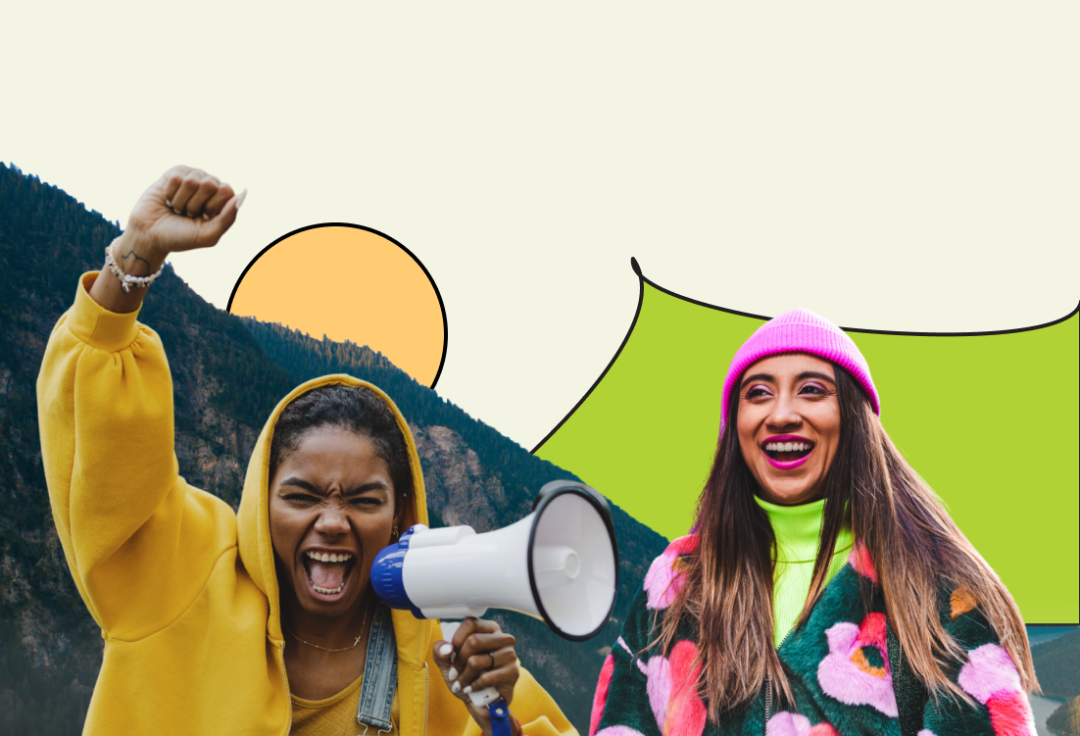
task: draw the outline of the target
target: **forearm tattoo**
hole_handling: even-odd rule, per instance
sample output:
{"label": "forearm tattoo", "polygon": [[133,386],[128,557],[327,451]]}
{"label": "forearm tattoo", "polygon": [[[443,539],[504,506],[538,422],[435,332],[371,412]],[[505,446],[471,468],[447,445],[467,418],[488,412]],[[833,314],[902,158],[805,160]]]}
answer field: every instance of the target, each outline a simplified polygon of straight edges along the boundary
{"label": "forearm tattoo", "polygon": [[[144,276],[149,274],[151,270],[149,262],[135,253],[133,249],[129,249],[129,251],[121,256],[124,272],[133,276]],[[133,269],[140,268],[144,273],[135,273]],[[142,266],[140,267],[137,262],[141,262]]]}

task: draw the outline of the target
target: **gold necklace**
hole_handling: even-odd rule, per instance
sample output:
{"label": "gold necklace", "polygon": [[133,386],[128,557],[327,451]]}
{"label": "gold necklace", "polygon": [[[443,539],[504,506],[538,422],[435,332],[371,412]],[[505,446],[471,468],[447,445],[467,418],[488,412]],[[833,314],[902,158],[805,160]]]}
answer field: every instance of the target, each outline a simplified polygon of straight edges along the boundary
{"label": "gold necklace", "polygon": [[350,650],[356,647],[364,636],[364,629],[366,624],[369,611],[365,610],[364,617],[362,621],[360,634],[355,639],[353,645],[338,649],[334,649],[328,648],[303,640],[295,634],[287,624],[283,618],[281,618],[281,623],[291,636],[299,642],[317,649],[329,652],[341,652]]}

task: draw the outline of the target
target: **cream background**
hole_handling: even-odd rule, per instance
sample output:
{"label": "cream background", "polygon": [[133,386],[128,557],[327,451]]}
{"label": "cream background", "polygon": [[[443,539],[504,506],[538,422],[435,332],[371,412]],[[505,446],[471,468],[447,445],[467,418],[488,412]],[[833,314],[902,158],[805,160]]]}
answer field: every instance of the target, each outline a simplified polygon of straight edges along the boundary
{"label": "cream background", "polygon": [[922,331],[994,330],[1042,323],[1068,314],[1080,298],[1080,176],[1080,3],[940,2],[892,3],[393,3],[180,3],[5,3],[0,13],[0,160],[15,164],[122,223],[144,187],[175,162],[202,167],[251,192],[235,229],[216,250],[176,256],[176,271],[202,296],[223,309],[241,269],[266,245],[296,227],[342,220],[373,227],[401,241],[423,261],[440,287],[449,320],[449,349],[438,392],[530,449],[585,393],[613,355],[633,318],[638,291],[631,255],[657,284],[701,300],[763,315],[805,304],[845,326]]}

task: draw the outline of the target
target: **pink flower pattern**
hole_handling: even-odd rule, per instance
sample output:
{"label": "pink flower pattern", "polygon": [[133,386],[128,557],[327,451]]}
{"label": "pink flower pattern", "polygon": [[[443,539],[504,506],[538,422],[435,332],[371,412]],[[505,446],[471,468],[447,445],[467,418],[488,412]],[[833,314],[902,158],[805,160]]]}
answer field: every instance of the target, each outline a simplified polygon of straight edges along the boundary
{"label": "pink flower pattern", "polygon": [[898,712],[888,660],[884,614],[875,612],[867,615],[859,627],[850,621],[837,623],[826,631],[830,653],[819,663],[818,680],[823,692],[847,705],[870,705],[888,717],[897,718]]}
{"label": "pink flower pattern", "polygon": [[670,698],[672,681],[670,662],[664,656],[653,656],[644,667],[647,678],[647,691],[650,705],[659,729],[663,730]]}
{"label": "pink flower pattern", "polygon": [[670,666],[671,688],[666,715],[662,731],[665,736],[699,736],[703,733],[707,717],[707,710],[697,690],[697,681],[701,672],[701,664],[696,661],[698,653],[697,646],[691,641],[683,640],[676,643],[672,649],[669,659]]}
{"label": "pink flower pattern", "polygon": [[803,715],[786,711],[780,711],[771,717],[766,725],[766,736],[840,736],[831,724],[821,723],[811,726],[809,719]]}
{"label": "pink flower pattern", "polygon": [[865,544],[861,540],[857,540],[854,544],[848,560],[851,565],[857,572],[871,580],[875,584],[879,583],[879,579],[877,573]]}
{"label": "pink flower pattern", "polygon": [[1012,659],[1006,650],[1001,645],[989,643],[968,652],[968,662],[962,667],[958,677],[958,681],[962,689],[984,705],[994,693],[1000,692],[1017,691],[1021,689],[1019,674]]}
{"label": "pink flower pattern", "polygon": [[647,609],[664,610],[673,602],[685,578],[681,556],[696,551],[698,544],[698,537],[695,533],[673,540],[663,553],[653,561],[645,577],[643,588],[647,594]]}
{"label": "pink flower pattern", "polygon": [[650,708],[660,731],[666,736],[699,736],[703,733],[707,717],[707,710],[697,690],[696,683],[701,671],[701,664],[695,662],[699,651],[693,642],[683,640],[676,643],[668,657],[658,656],[650,657],[646,664],[638,660],[639,666],[647,678],[646,687]]}
{"label": "pink flower pattern", "polygon": [[1006,649],[998,644],[989,643],[968,652],[968,660],[959,671],[958,682],[962,689],[988,708],[994,733],[998,736],[1033,736],[1036,732],[1028,698],[1023,692],[1019,674],[1014,662]]}
{"label": "pink flower pattern", "polygon": [[589,736],[595,735],[607,701],[611,681],[614,669],[614,657],[610,653],[606,658],[600,673],[594,699],[590,721]]}

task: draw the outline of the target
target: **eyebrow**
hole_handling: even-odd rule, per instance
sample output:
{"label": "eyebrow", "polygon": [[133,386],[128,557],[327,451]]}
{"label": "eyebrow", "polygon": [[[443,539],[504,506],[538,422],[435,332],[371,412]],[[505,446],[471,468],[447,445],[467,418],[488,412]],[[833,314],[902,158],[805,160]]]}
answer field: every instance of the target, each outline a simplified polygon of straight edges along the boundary
{"label": "eyebrow", "polygon": [[741,382],[740,388],[745,388],[746,385],[756,380],[763,380],[771,382],[775,382],[775,377],[769,374],[759,373],[747,377]]}
{"label": "eyebrow", "polygon": [[[748,383],[757,380],[762,380],[776,383],[776,377],[770,374],[758,373],[745,378],[740,385],[740,389],[745,388]],[[819,372],[808,371],[800,374],[796,377],[796,380],[804,380],[808,378],[815,378],[825,380],[831,383],[835,383],[835,378]]]}
{"label": "eyebrow", "polygon": [[[281,482],[280,487],[291,486],[301,488],[318,495],[325,495],[325,491],[321,489],[309,482],[297,477],[291,477]],[[381,481],[371,481],[347,490],[343,495],[354,495],[374,490],[382,490],[389,491],[391,488]]]}

